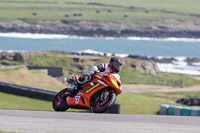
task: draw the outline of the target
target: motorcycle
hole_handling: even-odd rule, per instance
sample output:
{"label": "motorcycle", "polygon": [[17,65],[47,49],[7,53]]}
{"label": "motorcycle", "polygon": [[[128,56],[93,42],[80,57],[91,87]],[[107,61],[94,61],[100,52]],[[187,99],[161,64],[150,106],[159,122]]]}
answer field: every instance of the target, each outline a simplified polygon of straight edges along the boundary
{"label": "motorcycle", "polygon": [[[89,109],[96,113],[102,113],[109,109],[116,101],[116,96],[120,94],[122,91],[121,86],[121,82],[116,78],[114,74],[108,72],[106,73],[97,73],[93,75],[91,80],[88,82],[82,85],[77,87],[78,88],[76,92],[71,92],[66,88],[59,92],[54,98],[52,104],[54,110],[57,111],[65,111],[69,109],[69,108],[82,109]],[[73,81],[77,80],[79,76],[74,75]]]}

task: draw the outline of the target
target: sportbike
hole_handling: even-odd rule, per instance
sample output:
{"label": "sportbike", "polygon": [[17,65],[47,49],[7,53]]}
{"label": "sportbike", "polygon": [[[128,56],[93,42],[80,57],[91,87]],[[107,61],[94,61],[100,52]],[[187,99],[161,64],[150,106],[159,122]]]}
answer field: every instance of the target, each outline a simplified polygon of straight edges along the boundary
{"label": "sportbike", "polygon": [[[114,74],[107,72],[105,73],[97,73],[93,75],[91,81],[87,82],[87,83],[80,86],[78,88],[76,92],[70,92],[67,87],[61,91],[54,97],[52,105],[54,110],[57,111],[65,111],[69,109],[69,108],[84,109],[91,109],[93,112],[98,113],[102,113],[104,112],[112,106],[116,101],[116,96],[120,94],[122,91],[121,86],[121,82],[116,78]],[[74,81],[78,79],[78,76],[75,75],[73,79]]]}

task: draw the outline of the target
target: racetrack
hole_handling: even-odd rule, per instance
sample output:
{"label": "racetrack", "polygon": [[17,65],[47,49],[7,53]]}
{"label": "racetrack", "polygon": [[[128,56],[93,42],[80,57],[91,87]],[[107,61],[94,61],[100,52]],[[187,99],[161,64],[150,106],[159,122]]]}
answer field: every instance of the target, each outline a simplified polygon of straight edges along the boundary
{"label": "racetrack", "polygon": [[190,133],[200,133],[200,117],[171,116],[155,116],[133,115],[106,114],[83,113],[65,112],[36,111],[12,110],[0,109],[0,131],[28,132],[39,133],[70,133],[123,133],[128,133],[132,132],[137,133],[181,133],[185,132]]}

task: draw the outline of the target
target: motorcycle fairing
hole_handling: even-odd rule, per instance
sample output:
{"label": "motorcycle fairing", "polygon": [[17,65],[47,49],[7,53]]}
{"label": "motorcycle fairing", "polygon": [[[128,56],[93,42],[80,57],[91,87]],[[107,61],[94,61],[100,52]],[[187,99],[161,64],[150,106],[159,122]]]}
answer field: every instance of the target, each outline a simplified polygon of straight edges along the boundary
{"label": "motorcycle fairing", "polygon": [[[94,86],[90,86],[92,85],[90,84],[85,85],[83,89],[74,97],[72,97],[68,96],[67,99],[67,104],[72,107],[76,107],[77,105],[82,108],[90,108],[90,99],[93,94],[92,92],[94,92],[93,90],[95,89],[102,90],[100,89],[105,88],[105,86],[101,84],[96,81],[96,83],[94,83]],[[89,86],[89,90],[88,88]]]}

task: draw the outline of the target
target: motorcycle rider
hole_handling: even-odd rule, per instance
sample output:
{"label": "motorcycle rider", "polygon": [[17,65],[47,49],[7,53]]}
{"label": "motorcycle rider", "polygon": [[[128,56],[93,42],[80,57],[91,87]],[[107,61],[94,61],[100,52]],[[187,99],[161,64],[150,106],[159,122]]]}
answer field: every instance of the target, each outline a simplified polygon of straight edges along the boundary
{"label": "motorcycle rider", "polygon": [[89,81],[90,81],[92,77],[94,74],[94,73],[98,72],[96,73],[101,72],[109,72],[113,74],[113,76],[115,76],[121,83],[120,78],[120,77],[119,73],[121,69],[122,65],[122,63],[120,59],[116,57],[113,57],[111,58],[109,63],[102,63],[98,65],[93,67],[93,71],[90,73],[86,74],[82,74],[77,80],[78,81],[74,81],[68,89],[69,91],[74,92],[76,89],[77,91],[77,86],[80,85],[84,84]]}

